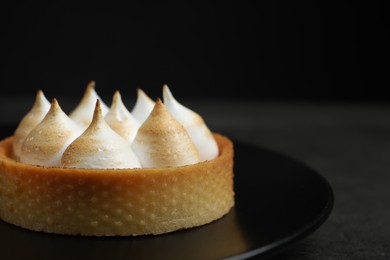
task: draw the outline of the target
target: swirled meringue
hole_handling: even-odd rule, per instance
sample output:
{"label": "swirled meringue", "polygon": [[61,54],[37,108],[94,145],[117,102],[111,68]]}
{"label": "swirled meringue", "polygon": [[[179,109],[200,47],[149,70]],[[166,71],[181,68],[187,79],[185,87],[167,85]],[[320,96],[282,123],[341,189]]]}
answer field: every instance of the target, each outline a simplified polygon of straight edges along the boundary
{"label": "swirled meringue", "polygon": [[158,99],[150,115],[144,123],[140,127],[132,145],[133,149],[140,160],[142,167],[152,168],[165,167],[171,167],[180,166],[198,163],[200,161],[199,154],[195,146],[191,140],[187,132],[181,124],[175,120],[173,116],[168,111],[160,99]]}
{"label": "swirled meringue", "polygon": [[21,148],[20,161],[24,163],[50,167],[60,166],[60,160],[64,150],[73,140],[81,134],[82,130],[80,126],[76,124],[63,112],[56,99],[53,99],[50,109],[44,118],[27,136]]}
{"label": "swirled meringue", "polygon": [[126,140],[132,143],[137,133],[140,124],[127,109],[123,103],[119,91],[116,91],[113,97],[112,104],[108,113],[106,114],[105,119],[109,126],[116,132]]}
{"label": "swirled meringue", "polygon": [[142,124],[147,118],[150,114],[154,107],[155,103],[150,97],[146,95],[144,91],[139,88],[137,90],[137,98],[136,103],[133,108],[131,112],[135,119]]}
{"label": "swirled meringue", "polygon": [[198,150],[200,155],[201,161],[209,160],[213,159],[217,157],[219,152],[218,146],[211,132],[200,115],[184,106],[177,101],[172,94],[167,85],[163,85],[163,94],[164,104],[168,110],[174,117],[177,121],[181,123],[187,131]]}
{"label": "swirled meringue", "polygon": [[84,133],[71,143],[65,151],[61,159],[61,163],[62,167],[75,168],[89,168],[110,169],[115,168],[119,169],[128,168],[140,168],[141,166],[138,159],[134,153],[129,142],[126,141],[109,126],[104,119],[99,99],[97,99],[92,122]]}
{"label": "swirled meringue", "polygon": [[70,118],[75,122],[79,124],[86,129],[89,125],[91,122],[95,107],[96,99],[99,99],[101,102],[101,107],[103,115],[105,115],[109,110],[108,106],[104,104],[104,103],[98,95],[95,90],[95,81],[91,81],[87,86],[87,87],[83,96],[80,102],[76,107],[69,115]]}
{"label": "swirled meringue", "polygon": [[13,136],[13,150],[14,156],[18,159],[20,155],[21,151],[21,147],[26,137],[31,131],[34,127],[40,123],[50,109],[50,104],[44,95],[43,91],[38,89],[36,96],[35,101],[31,109],[22,119],[16,129]]}

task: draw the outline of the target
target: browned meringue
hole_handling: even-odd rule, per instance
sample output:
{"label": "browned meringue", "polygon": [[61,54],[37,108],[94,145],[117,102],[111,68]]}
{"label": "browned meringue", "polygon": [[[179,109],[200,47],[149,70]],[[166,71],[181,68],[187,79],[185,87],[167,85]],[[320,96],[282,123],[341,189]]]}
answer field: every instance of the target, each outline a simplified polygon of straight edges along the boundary
{"label": "browned meringue", "polygon": [[121,136],[126,140],[132,143],[137,133],[140,124],[127,109],[123,103],[121,96],[119,91],[116,91],[113,98],[112,104],[108,113],[106,114],[105,119],[109,126],[114,130]]}
{"label": "browned meringue", "polygon": [[60,166],[60,160],[64,151],[71,142],[81,134],[82,130],[79,125],[76,124],[63,112],[56,99],[53,99],[50,109],[44,118],[27,136],[21,147],[20,162],[30,164],[51,167],[55,167]]}
{"label": "browned meringue", "polygon": [[23,118],[20,122],[15,131],[13,137],[13,151],[15,158],[19,158],[21,152],[21,148],[24,141],[26,137],[31,131],[34,127],[40,123],[50,109],[50,104],[44,95],[43,91],[38,89],[35,101],[31,109]]}
{"label": "browned meringue", "polygon": [[187,132],[182,125],[175,120],[173,116],[169,113],[160,99],[158,99],[150,115],[144,123],[140,127],[132,145],[133,149],[137,155],[141,163],[142,167],[171,167],[187,165],[198,163],[200,161],[199,154],[195,146],[191,140]]}
{"label": "browned meringue", "polygon": [[103,116],[106,115],[109,110],[109,108],[104,103],[98,95],[95,90],[95,81],[91,81],[87,86],[87,87],[83,96],[80,102],[76,107],[69,115],[69,117],[77,123],[79,124],[85,129],[88,127],[92,120],[93,114],[95,107],[96,100],[99,99],[101,102],[101,107],[103,115]]}
{"label": "browned meringue", "polygon": [[140,168],[141,166],[138,159],[132,150],[130,143],[125,140],[110,127],[103,118],[102,111],[99,100],[97,100],[92,122],[85,132],[70,144],[65,151],[61,159],[61,166],[68,168],[84,168],[107,169]]}

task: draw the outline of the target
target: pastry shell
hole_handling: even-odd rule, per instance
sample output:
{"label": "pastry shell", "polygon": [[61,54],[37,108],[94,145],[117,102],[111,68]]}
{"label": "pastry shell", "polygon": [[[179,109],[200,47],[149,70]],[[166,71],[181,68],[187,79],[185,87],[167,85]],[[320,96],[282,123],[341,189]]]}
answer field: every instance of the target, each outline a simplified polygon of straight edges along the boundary
{"label": "pastry shell", "polygon": [[5,221],[31,230],[62,234],[93,236],[121,236],[153,234],[160,234],[182,229],[203,225],[218,219],[228,213],[234,204],[233,175],[233,143],[227,137],[214,133],[220,152],[217,158],[195,164],[178,167],[127,169],[104,169],[49,168],[19,163],[12,158],[12,136],[0,142],[0,218]]}

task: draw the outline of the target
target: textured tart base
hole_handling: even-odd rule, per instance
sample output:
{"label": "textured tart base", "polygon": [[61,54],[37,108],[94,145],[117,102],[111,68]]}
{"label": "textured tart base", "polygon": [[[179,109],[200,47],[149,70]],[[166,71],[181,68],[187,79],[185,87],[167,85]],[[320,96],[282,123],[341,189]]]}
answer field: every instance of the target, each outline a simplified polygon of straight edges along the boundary
{"label": "textured tart base", "polygon": [[53,233],[95,236],[119,236],[153,234],[159,234],[202,225],[220,218],[228,212],[234,204],[233,177],[233,143],[226,137],[214,134],[220,150],[220,154],[216,159],[182,167],[111,170],[48,168],[19,163],[12,159],[12,136],[0,142],[0,218],[5,221],[28,229]]}

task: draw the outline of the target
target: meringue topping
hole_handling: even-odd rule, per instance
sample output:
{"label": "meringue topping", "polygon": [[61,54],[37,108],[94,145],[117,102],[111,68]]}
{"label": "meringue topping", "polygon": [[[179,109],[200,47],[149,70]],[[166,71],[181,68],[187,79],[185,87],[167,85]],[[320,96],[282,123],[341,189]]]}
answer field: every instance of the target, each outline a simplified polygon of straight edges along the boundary
{"label": "meringue topping", "polygon": [[136,103],[133,108],[131,112],[135,119],[142,124],[147,118],[150,114],[154,107],[155,103],[150,97],[146,95],[144,91],[139,88],[137,90],[137,98]]}
{"label": "meringue topping", "polygon": [[158,99],[150,115],[140,127],[132,145],[135,152],[140,160],[142,167],[169,167],[180,166],[198,163],[200,161],[199,154],[195,146],[191,140],[187,132],[184,128],[168,111],[160,99]]}
{"label": "meringue topping", "polygon": [[101,107],[103,115],[105,115],[109,110],[109,108],[104,103],[98,95],[95,90],[95,81],[91,81],[87,86],[87,87],[83,96],[80,102],[76,108],[70,113],[69,117],[86,129],[89,125],[91,123],[94,110],[95,106],[96,100],[97,99],[101,100]]}
{"label": "meringue topping", "polygon": [[23,117],[16,129],[13,136],[13,151],[15,158],[19,158],[21,151],[21,147],[26,137],[31,131],[34,127],[40,123],[50,109],[50,104],[44,95],[43,91],[38,89],[36,96],[35,101],[32,107],[28,113]]}
{"label": "meringue topping", "polygon": [[109,111],[104,118],[110,127],[126,140],[131,143],[133,141],[140,126],[140,124],[127,109],[123,103],[121,96],[119,91],[116,91],[113,97],[113,101]]}
{"label": "meringue topping", "polygon": [[75,138],[81,134],[82,129],[76,124],[63,112],[56,99],[52,100],[50,109],[44,118],[27,136],[21,148],[20,162],[25,163],[51,167],[59,166],[61,157],[66,148]]}
{"label": "meringue topping", "polygon": [[200,115],[184,106],[177,101],[172,94],[167,85],[163,85],[163,94],[164,104],[168,110],[178,122],[182,124],[188,133],[198,150],[200,155],[201,161],[209,160],[213,159],[217,157],[219,152],[217,144],[211,132]]}
{"label": "meringue topping", "polygon": [[84,133],[71,143],[65,151],[61,160],[61,164],[63,167],[74,168],[98,168],[102,169],[117,168],[140,168],[141,166],[138,159],[132,150],[131,145],[111,128],[106,122],[102,114],[101,102],[97,100],[92,122]]}

